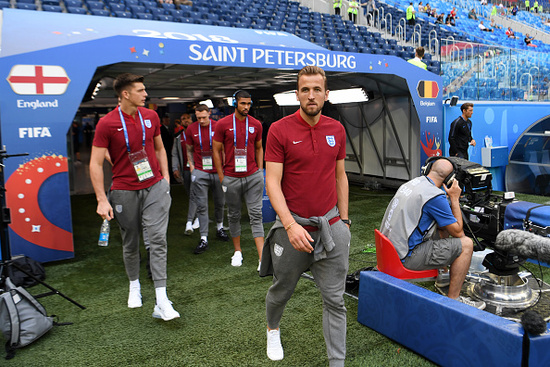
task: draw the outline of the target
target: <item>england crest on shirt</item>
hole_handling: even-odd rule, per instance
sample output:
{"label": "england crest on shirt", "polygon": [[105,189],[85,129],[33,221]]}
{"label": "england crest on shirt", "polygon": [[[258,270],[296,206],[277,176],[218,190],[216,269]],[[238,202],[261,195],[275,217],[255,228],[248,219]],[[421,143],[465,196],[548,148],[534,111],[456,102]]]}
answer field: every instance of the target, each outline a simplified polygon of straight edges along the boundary
{"label": "england crest on shirt", "polygon": [[151,125],[151,120],[147,119],[144,120],[145,125],[147,128],[151,128],[152,124]]}
{"label": "england crest on shirt", "polygon": [[255,128],[253,127],[249,127],[249,133],[253,134],[255,132]]}
{"label": "england crest on shirt", "polygon": [[335,145],[336,144],[334,135],[328,135],[327,134],[326,139],[327,142],[330,147],[334,147]]}

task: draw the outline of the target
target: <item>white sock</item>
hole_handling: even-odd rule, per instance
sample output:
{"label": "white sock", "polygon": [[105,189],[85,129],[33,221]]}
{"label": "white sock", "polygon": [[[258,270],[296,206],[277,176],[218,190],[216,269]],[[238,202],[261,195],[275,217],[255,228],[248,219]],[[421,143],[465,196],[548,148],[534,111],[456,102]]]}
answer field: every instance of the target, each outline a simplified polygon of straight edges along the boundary
{"label": "white sock", "polygon": [[201,240],[203,240],[207,242],[208,242],[207,237],[208,236],[201,236]]}
{"label": "white sock", "polygon": [[155,287],[156,299],[156,303],[158,304],[164,301],[168,301],[167,293],[166,291],[166,287],[157,287],[156,289]]}
{"label": "white sock", "polygon": [[217,223],[217,230],[223,229],[223,222],[219,223]]}
{"label": "white sock", "polygon": [[140,283],[138,278],[137,280],[131,281],[130,280],[129,288],[131,289],[135,289],[139,291],[140,291]]}

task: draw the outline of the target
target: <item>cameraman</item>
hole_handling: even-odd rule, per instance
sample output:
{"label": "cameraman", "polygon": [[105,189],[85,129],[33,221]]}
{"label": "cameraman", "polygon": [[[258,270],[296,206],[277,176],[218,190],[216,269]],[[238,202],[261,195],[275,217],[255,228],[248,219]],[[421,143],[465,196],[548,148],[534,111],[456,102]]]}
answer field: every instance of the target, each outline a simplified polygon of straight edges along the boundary
{"label": "cameraman", "polygon": [[470,119],[473,113],[473,103],[464,103],[460,108],[463,115],[460,116],[451,123],[449,135],[448,139],[450,147],[449,148],[449,156],[456,156],[468,160],[468,145],[476,146],[476,143],[471,134],[472,124]]}
{"label": "cameraman", "polygon": [[[485,303],[460,296],[461,289],[470,265],[473,249],[473,241],[464,234],[463,223],[459,201],[461,189],[454,177],[454,166],[449,160],[443,157],[434,157],[428,159],[425,171],[426,176],[420,176],[404,184],[400,187],[390,203],[383,218],[380,231],[392,242],[405,267],[412,270],[424,270],[440,268],[451,266],[448,296],[468,305],[481,309],[485,309]],[[448,202],[445,192],[450,197]]]}

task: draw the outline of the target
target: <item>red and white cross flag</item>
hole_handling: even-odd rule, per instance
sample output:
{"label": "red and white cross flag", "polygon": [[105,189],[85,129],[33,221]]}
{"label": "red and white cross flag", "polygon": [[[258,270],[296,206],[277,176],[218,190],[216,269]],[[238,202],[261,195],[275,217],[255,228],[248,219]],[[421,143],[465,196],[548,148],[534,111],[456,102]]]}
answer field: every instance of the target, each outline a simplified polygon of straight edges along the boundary
{"label": "red and white cross flag", "polygon": [[22,95],[59,95],[64,94],[70,82],[69,78],[63,67],[55,65],[14,65],[11,70],[7,80],[15,93]]}

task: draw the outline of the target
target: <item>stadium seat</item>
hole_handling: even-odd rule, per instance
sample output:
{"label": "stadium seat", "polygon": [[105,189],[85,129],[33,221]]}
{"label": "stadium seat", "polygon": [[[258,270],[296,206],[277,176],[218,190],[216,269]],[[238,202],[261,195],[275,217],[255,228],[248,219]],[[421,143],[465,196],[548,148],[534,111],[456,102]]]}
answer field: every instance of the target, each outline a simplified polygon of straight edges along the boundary
{"label": "stadium seat", "polygon": [[112,12],[124,12],[126,8],[126,6],[122,4],[118,3],[109,3],[108,6]]}
{"label": "stadium seat", "polygon": [[121,11],[113,11],[114,15],[119,18],[133,18],[133,14],[129,12]]}
{"label": "stadium seat", "polygon": [[395,248],[389,239],[377,229],[375,229],[375,240],[377,263],[377,269],[382,272],[402,280],[415,280],[413,281],[429,280],[437,277],[438,273],[437,269],[421,271],[410,270],[404,267]]}
{"label": "stadium seat", "polygon": [[11,7],[10,6],[10,2],[6,1],[0,1],[0,9],[7,8]]}
{"label": "stadium seat", "polygon": [[61,6],[57,5],[47,5],[43,4],[42,7],[43,11],[56,12],[62,12],[62,10]]}
{"label": "stadium seat", "polygon": [[176,8],[175,4],[171,3],[172,4],[168,3],[162,3],[161,5],[163,9],[164,9],[169,12],[169,11],[173,10],[177,9]]}
{"label": "stadium seat", "polygon": [[139,19],[149,20],[153,20],[153,15],[150,13],[135,13],[136,17]]}
{"label": "stadium seat", "polygon": [[162,8],[149,8],[150,13],[153,15],[153,18],[158,20],[157,16],[158,17],[161,16],[166,15],[166,10],[165,10]]}
{"label": "stadium seat", "polygon": [[164,21],[173,21],[174,19],[175,18],[171,15],[159,14],[155,16],[154,17],[155,20]]}
{"label": "stadium seat", "polygon": [[144,6],[140,5],[128,5],[128,7],[133,14],[145,13],[146,12],[146,8]]}
{"label": "stadium seat", "polygon": [[87,0],[86,5],[89,10],[98,9],[104,9],[105,7],[104,3],[100,1],[88,1]]}
{"label": "stadium seat", "polygon": [[90,10],[91,14],[97,16],[104,16],[108,17],[110,16],[110,12],[108,10],[102,9],[94,9]]}
{"label": "stadium seat", "polygon": [[125,3],[128,6],[136,5],[140,5],[140,4],[139,0],[126,0]]}
{"label": "stadium seat", "polygon": [[60,4],[60,0],[43,0],[41,1],[42,5],[55,5],[59,6]]}
{"label": "stadium seat", "polygon": [[85,8],[81,7],[67,7],[67,9],[68,13],[77,14],[87,14],[87,10]]}
{"label": "stadium seat", "polygon": [[35,1],[33,0],[20,0],[16,2],[18,3],[22,3],[35,4]]}
{"label": "stadium seat", "polygon": [[17,9],[32,10],[37,10],[37,6],[35,4],[23,3],[17,3],[16,6]]}
{"label": "stadium seat", "polygon": [[83,5],[83,4],[81,0],[64,0],[64,3],[66,8],[73,7],[82,7]]}

